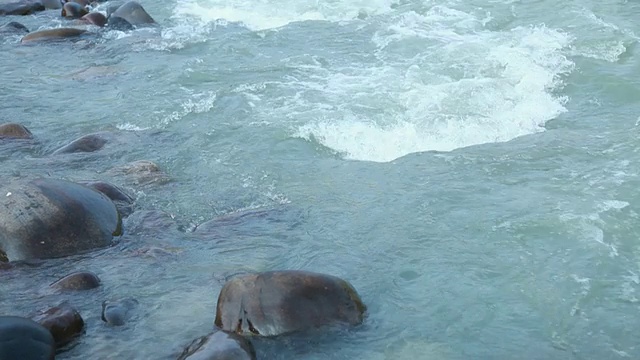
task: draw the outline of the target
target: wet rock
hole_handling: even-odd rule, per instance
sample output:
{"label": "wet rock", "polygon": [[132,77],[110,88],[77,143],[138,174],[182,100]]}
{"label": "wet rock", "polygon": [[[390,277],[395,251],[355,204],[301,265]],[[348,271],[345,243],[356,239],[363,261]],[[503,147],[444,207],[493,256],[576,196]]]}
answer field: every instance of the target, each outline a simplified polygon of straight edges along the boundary
{"label": "wet rock", "polygon": [[30,15],[40,11],[46,10],[44,6],[40,1],[16,1],[14,2],[0,3],[0,15]]}
{"label": "wet rock", "polygon": [[76,2],[68,2],[64,4],[61,12],[61,16],[66,18],[73,19],[77,19],[82,17],[88,14],[87,9],[82,5]]}
{"label": "wet rock", "polygon": [[115,29],[122,30],[130,30],[135,27],[148,26],[156,24],[155,20],[150,16],[138,2],[134,1],[129,1],[120,6],[114,11],[110,15],[108,19],[108,26]]}
{"label": "wet rock", "polygon": [[107,19],[102,13],[98,12],[90,12],[82,17],[80,20],[84,23],[87,24],[95,25],[100,27],[104,27],[107,23]]}
{"label": "wet rock", "polygon": [[256,360],[256,353],[254,348],[250,341],[236,334],[222,331],[217,331],[206,336],[201,337],[193,341],[183,352],[177,360]]}
{"label": "wet rock", "polygon": [[54,359],[55,353],[55,342],[53,336],[46,328],[34,321],[26,318],[11,316],[0,316],[0,359],[7,360],[50,360]]}
{"label": "wet rock", "polygon": [[128,217],[126,221],[127,230],[128,234],[136,235],[143,234],[163,234],[168,232],[177,231],[178,226],[174,218],[169,214],[165,212],[157,210],[142,210],[135,212]]}
{"label": "wet rock", "polygon": [[333,276],[303,271],[273,271],[239,276],[232,279],[223,286],[218,299],[215,325],[226,331],[264,336],[273,336],[298,331],[312,329],[333,324],[343,324],[356,325],[362,323],[366,308],[356,291],[348,282]]}
{"label": "wet rock", "polygon": [[124,4],[120,2],[112,3],[110,2],[107,7],[106,11],[106,15],[108,19],[117,9],[123,5]]}
{"label": "wet rock", "polygon": [[121,234],[121,219],[112,201],[102,193],[79,184],[63,180],[46,178],[29,181],[18,181],[0,186],[0,249],[9,261],[63,257],[111,245],[114,237]]}
{"label": "wet rock", "polygon": [[134,198],[127,194],[124,190],[120,188],[115,185],[105,182],[99,181],[95,181],[91,182],[79,182],[82,184],[89,187],[94,189],[104,194],[112,200],[121,216],[125,217],[131,214],[133,211]]}
{"label": "wet rock", "polygon": [[110,325],[115,326],[122,326],[131,318],[133,310],[137,307],[139,303],[136,299],[130,298],[125,298],[120,300],[112,301],[104,301],[102,305],[102,314],[101,319]]}
{"label": "wet rock", "polygon": [[58,28],[52,29],[42,30],[30,33],[23,37],[21,40],[22,43],[29,43],[39,41],[50,41],[67,39],[79,37],[87,32],[86,30],[74,28]]}
{"label": "wet rock", "polygon": [[169,177],[163,172],[161,170],[158,165],[153,162],[146,160],[140,160],[138,161],[132,162],[123,166],[114,168],[110,170],[110,173],[117,174],[122,174],[133,180],[134,183],[139,184],[165,183],[170,181]]}
{"label": "wet rock", "polygon": [[1,26],[0,27],[0,35],[13,34],[21,34],[28,33],[29,31],[27,27],[20,23],[12,21]]}
{"label": "wet rock", "polygon": [[31,318],[50,331],[53,336],[57,348],[65,346],[82,333],[84,329],[84,321],[76,309],[72,308],[68,303],[63,303],[58,306],[49,309]]}
{"label": "wet rock", "polygon": [[93,152],[102,149],[108,141],[105,137],[98,134],[89,134],[74,140],[70,143],[54,151],[54,154],[66,154],[82,152]]}
{"label": "wet rock", "polygon": [[[32,133],[24,126],[20,124],[14,123],[6,123],[0,125],[0,139],[32,139],[33,137]],[[17,26],[23,26],[18,23],[14,23],[16,27]],[[6,26],[10,25],[11,23],[4,25]]]}
{"label": "wet rock", "polygon": [[43,5],[46,9],[61,9],[63,5],[63,2],[59,0],[41,0],[41,1]]}
{"label": "wet rock", "polygon": [[65,3],[72,2],[80,4],[82,7],[86,7],[86,6],[90,5],[90,1],[86,0],[64,0]]}
{"label": "wet rock", "polygon": [[51,284],[50,287],[59,290],[87,290],[96,288],[100,286],[101,282],[98,276],[91,272],[75,272],[64,277]]}

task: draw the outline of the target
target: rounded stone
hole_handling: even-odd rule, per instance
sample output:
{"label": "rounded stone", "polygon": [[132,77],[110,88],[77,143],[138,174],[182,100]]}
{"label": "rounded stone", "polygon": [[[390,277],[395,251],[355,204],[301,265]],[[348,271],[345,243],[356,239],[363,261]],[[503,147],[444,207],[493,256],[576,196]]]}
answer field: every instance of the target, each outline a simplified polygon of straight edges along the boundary
{"label": "rounded stone", "polygon": [[101,181],[90,181],[86,182],[82,181],[80,183],[104,194],[112,200],[121,216],[125,217],[129,215],[133,212],[133,208],[134,198],[127,194],[124,190],[113,184]]}
{"label": "rounded stone", "polygon": [[115,326],[122,326],[130,319],[132,314],[132,310],[136,308],[139,303],[136,299],[130,298],[119,299],[121,300],[111,301],[104,301],[102,305],[102,312],[101,319],[110,325]]}
{"label": "rounded stone", "polygon": [[76,309],[72,308],[68,303],[64,303],[49,309],[31,318],[47,329],[51,333],[58,348],[65,346],[82,333],[84,329],[84,321]]}
{"label": "rounded stone", "polygon": [[3,2],[0,3],[0,15],[21,15],[21,16],[34,14],[33,13],[45,10],[44,5],[39,1],[35,1],[23,0],[25,1]]}
{"label": "rounded stone", "polygon": [[243,334],[266,336],[274,336],[287,333],[318,328],[326,325],[341,324],[357,325],[363,321],[366,308],[353,286],[347,282],[335,276],[303,271],[273,271],[235,277],[226,283],[221,290],[218,298],[215,325],[223,330]]}
{"label": "rounded stone", "polygon": [[84,16],[88,13],[87,9],[82,5],[76,2],[68,2],[64,4],[61,12],[61,16],[66,18],[75,19],[80,18]]}
{"label": "rounded stone", "polygon": [[[33,137],[32,133],[24,126],[20,124],[14,123],[6,123],[0,125],[0,139],[32,139]],[[22,24],[16,23],[14,23],[20,25]],[[10,24],[4,25],[6,26]]]}
{"label": "rounded stone", "polygon": [[129,30],[135,27],[146,26],[156,24],[155,21],[137,1],[128,1],[111,13],[108,19],[108,26],[114,28],[121,30]]}
{"label": "rounded stone", "polygon": [[0,250],[9,261],[54,258],[76,254],[111,245],[114,237],[121,234],[121,219],[112,201],[103,194],[85,186],[64,180],[44,178],[31,181],[10,183],[0,187]]}
{"label": "rounded stone", "polygon": [[54,154],[66,154],[84,152],[94,152],[103,148],[108,141],[106,138],[98,134],[89,134],[74,140],[70,143],[54,151]]}
{"label": "rounded stone", "polygon": [[249,340],[236,334],[222,331],[217,331],[206,336],[201,337],[193,341],[183,352],[177,360],[256,360],[256,353],[254,348]]}
{"label": "rounded stone", "polygon": [[64,277],[51,284],[50,287],[59,290],[70,290],[74,291],[79,290],[87,290],[96,288],[100,286],[101,282],[98,276],[91,272],[75,272]]}
{"label": "rounded stone", "polygon": [[104,27],[107,23],[107,19],[102,13],[98,12],[90,12],[82,17],[80,20],[84,23],[94,25],[101,27]]}
{"label": "rounded stone", "polygon": [[53,336],[46,328],[34,321],[29,319],[15,316],[0,316],[0,359],[5,360],[52,360],[55,356],[55,342]]}
{"label": "rounded stone", "polygon": [[72,28],[57,28],[55,29],[50,29],[33,32],[26,35],[21,39],[21,43],[28,43],[38,41],[48,41],[59,40],[77,37],[86,33],[87,31],[82,29]]}

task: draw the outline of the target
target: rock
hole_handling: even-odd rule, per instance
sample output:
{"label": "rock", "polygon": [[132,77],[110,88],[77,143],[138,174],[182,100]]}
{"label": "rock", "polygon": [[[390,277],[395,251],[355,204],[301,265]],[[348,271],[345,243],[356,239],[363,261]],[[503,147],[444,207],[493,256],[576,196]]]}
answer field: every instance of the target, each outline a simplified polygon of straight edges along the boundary
{"label": "rock", "polygon": [[64,4],[64,5],[61,11],[61,16],[66,18],[75,19],[80,18],[88,14],[87,9],[82,5],[76,2],[68,2]]}
{"label": "rock", "polygon": [[90,2],[87,0],[64,0],[65,3],[70,2],[74,2],[79,4],[83,7],[90,5]]}
{"label": "rock", "polygon": [[55,355],[55,342],[53,336],[46,328],[34,321],[29,319],[15,316],[0,316],[0,359],[5,360],[53,360]]}
{"label": "rock", "polygon": [[28,43],[36,41],[45,41],[60,40],[77,37],[86,33],[87,31],[82,29],[72,28],[56,28],[52,29],[42,30],[30,33],[23,37],[21,40],[22,43]]}
{"label": "rock", "polygon": [[125,324],[127,320],[129,320],[131,316],[132,310],[136,308],[138,304],[138,301],[132,298],[125,298],[115,301],[104,301],[102,305],[102,314],[101,319],[110,325],[115,326],[121,326]]}
{"label": "rock", "polygon": [[61,9],[63,5],[63,2],[59,0],[41,0],[43,5],[46,9]]}
{"label": "rock", "polygon": [[8,23],[1,26],[0,27],[0,34],[22,34],[27,33],[30,31],[23,24],[16,22],[13,21]]}
{"label": "rock", "polygon": [[99,287],[101,282],[98,276],[91,272],[75,272],[64,277],[51,284],[50,287],[59,290],[86,290],[93,289]]}
{"label": "rock", "polygon": [[102,13],[98,12],[90,12],[82,17],[80,20],[84,23],[94,25],[101,27],[104,27],[107,23],[107,19]]}
{"label": "rock", "polygon": [[136,27],[147,26],[156,24],[155,20],[150,16],[138,2],[134,1],[129,1],[120,6],[114,11],[110,15],[108,19],[108,26],[115,29],[122,30],[130,30]]}
{"label": "rock", "polygon": [[36,12],[45,10],[44,5],[39,1],[15,1],[17,2],[0,3],[0,15],[30,15]]}
{"label": "rock", "polygon": [[165,212],[157,210],[143,210],[134,212],[131,216],[127,218],[126,223],[128,231],[128,234],[136,235],[143,234],[164,234],[168,232],[177,231],[178,227],[177,223],[171,215]]}
{"label": "rock", "polygon": [[111,245],[114,237],[121,234],[121,219],[112,201],[103,194],[80,184],[58,179],[45,178],[26,182],[16,182],[0,185],[0,249],[9,261],[54,258],[76,254]]}
{"label": "rock", "polygon": [[135,184],[165,183],[171,180],[169,178],[165,173],[161,171],[158,165],[148,160],[139,160],[120,167],[117,167],[110,170],[111,173],[122,174],[132,179]]}
{"label": "rock", "polygon": [[84,329],[84,321],[79,313],[67,303],[63,303],[58,306],[49,309],[31,318],[50,331],[53,336],[57,348],[65,346],[82,333]]}
{"label": "rock", "polygon": [[222,331],[217,331],[206,336],[201,337],[193,341],[183,352],[177,360],[256,360],[256,353],[254,348],[250,341],[236,334]]}
{"label": "rock", "polygon": [[54,151],[54,154],[66,154],[82,152],[93,152],[102,149],[108,141],[107,139],[99,134],[89,134],[74,140],[70,143]]}
{"label": "rock", "polygon": [[[24,126],[20,124],[14,123],[6,123],[0,125],[0,139],[32,139],[33,137],[32,133]],[[6,26],[13,24],[18,24],[10,26],[23,26],[18,23],[10,23],[5,25]]]}
{"label": "rock", "polygon": [[125,217],[129,215],[133,212],[133,208],[134,198],[129,195],[122,189],[112,184],[106,182],[98,181],[91,182],[79,182],[82,184],[89,187],[94,189],[104,194],[112,200],[121,216]]}
{"label": "rock", "polygon": [[109,18],[118,8],[122,6],[123,3],[119,2],[113,3],[109,2],[109,3],[106,10],[106,17]]}
{"label": "rock", "polygon": [[215,324],[223,330],[243,334],[250,334],[264,336],[273,336],[298,331],[312,329],[331,324],[343,324],[356,325],[362,323],[366,308],[356,291],[348,282],[333,276],[303,271],[273,271],[239,276],[232,279],[224,285],[219,294]]}

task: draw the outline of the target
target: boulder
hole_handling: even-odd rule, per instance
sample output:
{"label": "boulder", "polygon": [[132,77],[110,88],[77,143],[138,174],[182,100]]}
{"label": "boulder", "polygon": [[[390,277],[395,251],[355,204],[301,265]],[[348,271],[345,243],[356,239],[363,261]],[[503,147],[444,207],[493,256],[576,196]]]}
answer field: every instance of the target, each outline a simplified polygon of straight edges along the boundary
{"label": "boulder", "polygon": [[218,298],[215,325],[223,330],[243,335],[273,336],[298,331],[313,329],[328,325],[339,324],[357,325],[363,321],[366,308],[356,291],[349,283],[335,276],[303,271],[274,271],[255,274],[242,275],[231,279],[222,288]]}
{"label": "boulder", "polygon": [[129,1],[120,6],[109,15],[108,20],[108,26],[118,30],[130,30],[136,27],[148,26],[156,24],[155,20],[151,17],[139,3],[135,1]]}
{"label": "boulder", "polygon": [[0,359],[5,360],[53,360],[55,356],[55,342],[53,337],[49,330],[32,320],[25,318],[14,316],[0,316]]}
{"label": "boulder", "polygon": [[112,201],[103,194],[88,187],[65,180],[43,178],[30,181],[20,181],[0,185],[0,256],[12,261],[30,259],[44,259],[68,256],[111,245],[114,237],[122,234],[121,219]]}
{"label": "boulder", "polygon": [[[24,126],[20,124],[14,123],[5,123],[0,125],[0,139],[32,139],[33,137],[32,133]],[[23,25],[15,22],[11,22],[3,26],[3,28],[9,26],[16,29],[21,29],[20,26],[26,29]]]}

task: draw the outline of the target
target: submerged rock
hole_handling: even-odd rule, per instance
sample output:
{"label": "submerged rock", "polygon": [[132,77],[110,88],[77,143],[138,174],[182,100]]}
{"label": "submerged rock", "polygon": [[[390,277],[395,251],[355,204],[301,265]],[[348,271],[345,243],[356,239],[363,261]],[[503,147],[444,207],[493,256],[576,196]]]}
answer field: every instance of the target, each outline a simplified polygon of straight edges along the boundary
{"label": "submerged rock", "polygon": [[232,279],[223,286],[218,297],[215,325],[226,331],[264,336],[273,336],[303,330],[312,329],[331,324],[343,324],[356,325],[362,323],[366,308],[356,291],[348,282],[333,276],[303,271],[273,271],[239,276]]}
{"label": "submerged rock", "polygon": [[149,234],[153,235],[160,234],[165,234],[169,232],[177,231],[178,225],[173,217],[168,213],[158,210],[142,210],[132,213],[126,220],[128,234],[136,235],[143,234]]}
{"label": "submerged rock", "polygon": [[84,329],[84,321],[79,313],[67,303],[63,303],[58,306],[49,309],[31,318],[50,331],[53,336],[55,343],[58,348],[65,346],[82,333]]}
{"label": "submerged rock", "polygon": [[87,290],[99,287],[101,282],[98,276],[91,272],[75,272],[64,277],[51,284],[50,287],[59,290]]}
{"label": "submerged rock", "polygon": [[141,184],[164,183],[169,182],[170,178],[162,171],[158,165],[151,161],[145,160],[141,160],[132,162],[120,167],[116,167],[110,170],[110,173],[126,175],[129,178],[136,184]]}
{"label": "submerged rock", "polygon": [[[20,124],[14,123],[6,123],[0,125],[0,139],[32,139],[33,137],[32,133],[24,126]],[[4,26],[6,26],[13,23],[8,24]],[[22,25],[18,23],[14,24]]]}
{"label": "submerged rock", "polygon": [[63,180],[46,178],[25,182],[14,182],[0,187],[0,250],[9,261],[63,257],[111,245],[114,237],[121,234],[121,219],[112,201],[102,193],[79,184]]}
{"label": "submerged rock", "polygon": [[222,331],[217,331],[206,336],[201,337],[193,341],[183,352],[178,358],[178,360],[256,360],[256,353],[254,348],[250,341],[236,334]]}
{"label": "submerged rock", "polygon": [[102,312],[101,319],[110,325],[115,326],[122,326],[131,318],[132,312],[139,304],[137,300],[132,298],[125,298],[120,300],[112,301],[104,301],[102,305]]}
{"label": "submerged rock", "polygon": [[102,149],[108,141],[105,137],[98,134],[89,134],[74,140],[70,143],[54,151],[54,154],[65,154],[83,152],[93,152]]}
{"label": "submerged rock", "polygon": [[45,10],[44,5],[39,1],[16,1],[14,2],[0,3],[0,15],[30,15],[36,12]]}
{"label": "submerged rock", "polygon": [[21,34],[28,33],[29,31],[27,27],[20,23],[12,21],[1,26],[0,27],[0,34]]}
{"label": "submerged rock", "polygon": [[135,27],[148,26],[156,24],[155,20],[151,17],[139,3],[135,1],[129,1],[120,6],[114,11],[110,15],[108,19],[108,26],[120,30],[130,30]]}
{"label": "submerged rock", "polygon": [[32,320],[25,318],[14,316],[0,316],[0,359],[7,360],[53,360],[55,356],[55,342],[53,337],[49,330]]}
{"label": "submerged rock", "polygon": [[87,31],[82,29],[72,28],[58,28],[52,29],[42,30],[30,33],[23,37],[21,40],[22,43],[28,43],[38,41],[47,41],[60,40],[77,37],[86,33]]}

